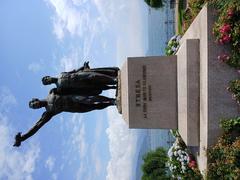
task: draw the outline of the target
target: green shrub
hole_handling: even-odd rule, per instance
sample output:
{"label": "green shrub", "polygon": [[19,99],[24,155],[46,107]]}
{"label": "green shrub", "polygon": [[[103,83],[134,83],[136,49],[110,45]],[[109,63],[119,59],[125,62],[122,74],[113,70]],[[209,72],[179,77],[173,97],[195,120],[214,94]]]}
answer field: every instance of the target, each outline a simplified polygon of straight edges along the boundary
{"label": "green shrub", "polygon": [[207,175],[207,179],[211,180],[220,179],[230,179],[235,180],[240,179],[240,136],[239,138],[240,132],[240,117],[236,117],[238,118],[227,119],[221,120],[220,126],[223,128],[224,132],[223,136],[218,139],[218,141],[215,146],[214,146],[208,150],[208,159],[209,161]]}
{"label": "green shrub", "polygon": [[240,137],[236,138],[233,140],[230,134],[225,134],[220,138],[218,142],[215,146],[208,150],[208,156],[210,163],[208,164],[207,179],[211,180],[220,179],[231,179],[235,180],[240,179]]}
{"label": "green shrub", "polygon": [[142,166],[143,176],[142,175],[142,180],[166,180],[170,179],[170,178],[168,174],[168,169],[166,165],[166,163],[168,159],[166,151],[164,148],[159,148],[154,151],[151,151],[149,152],[143,157],[144,163]]}
{"label": "green shrub", "polygon": [[240,80],[238,79],[230,81],[228,89],[233,95],[232,96],[233,99],[237,101],[238,104],[240,104]]}
{"label": "green shrub", "polygon": [[164,0],[144,0],[146,3],[147,4],[151,7],[154,8],[162,8],[164,5]]}
{"label": "green shrub", "polygon": [[188,8],[184,11],[183,16],[183,32],[187,32],[186,31],[189,27],[195,18],[202,8],[207,1],[208,3],[208,0],[189,0],[188,3]]}
{"label": "green shrub", "polygon": [[236,118],[229,119],[225,119],[221,120],[221,121],[220,125],[223,130],[227,133],[234,131],[240,132],[240,117],[236,117]]}

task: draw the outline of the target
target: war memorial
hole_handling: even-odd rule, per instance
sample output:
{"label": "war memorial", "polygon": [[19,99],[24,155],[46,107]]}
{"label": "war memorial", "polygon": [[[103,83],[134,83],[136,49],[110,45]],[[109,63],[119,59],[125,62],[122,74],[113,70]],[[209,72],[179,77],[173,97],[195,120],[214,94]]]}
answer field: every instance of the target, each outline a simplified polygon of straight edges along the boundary
{"label": "war memorial", "polygon": [[[130,128],[139,128],[178,129],[180,134],[187,146],[198,150],[195,154],[200,170],[204,171],[207,167],[208,158],[207,160],[206,149],[215,143],[221,132],[219,125],[220,118],[232,116],[239,114],[239,110],[235,103],[231,98],[231,94],[225,90],[229,81],[237,77],[237,73],[232,69],[224,64],[217,63],[217,55],[221,52],[226,51],[226,48],[215,43],[212,32],[212,28],[216,18],[213,10],[205,6],[180,41],[180,47],[176,55],[171,56],[139,57],[129,57],[120,69],[115,67],[91,69],[87,63],[78,70],[63,73],[60,79],[51,77],[47,77],[43,78],[43,84],[47,85],[52,83],[56,83],[56,88],[52,89],[45,100],[34,99],[28,104],[32,108],[46,107],[46,110],[36,125],[25,134],[18,133],[15,138],[15,142],[14,146],[20,146],[22,142],[34,134],[55,115],[62,112],[77,112],[82,113],[105,108],[109,106],[115,105]],[[116,89],[116,98],[110,98],[99,95],[102,91],[108,89]]]}

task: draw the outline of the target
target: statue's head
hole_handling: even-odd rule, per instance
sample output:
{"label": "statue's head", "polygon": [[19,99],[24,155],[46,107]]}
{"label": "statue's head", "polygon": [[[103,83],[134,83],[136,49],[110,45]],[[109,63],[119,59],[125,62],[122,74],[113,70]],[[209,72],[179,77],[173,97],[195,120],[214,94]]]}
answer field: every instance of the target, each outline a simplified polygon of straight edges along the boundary
{"label": "statue's head", "polygon": [[44,85],[48,85],[53,83],[53,78],[49,76],[46,76],[42,78],[42,84]]}
{"label": "statue's head", "polygon": [[43,105],[39,99],[35,98],[33,98],[29,103],[29,107],[33,109],[39,109],[39,108],[43,107]]}

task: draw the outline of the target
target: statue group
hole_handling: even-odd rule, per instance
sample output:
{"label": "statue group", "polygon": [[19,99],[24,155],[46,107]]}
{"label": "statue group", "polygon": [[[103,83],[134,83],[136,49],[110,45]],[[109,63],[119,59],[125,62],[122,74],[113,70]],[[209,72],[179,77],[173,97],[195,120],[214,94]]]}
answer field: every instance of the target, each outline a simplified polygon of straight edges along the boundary
{"label": "statue group", "polygon": [[15,141],[14,146],[19,147],[22,141],[24,141],[33,135],[45,124],[54,116],[62,112],[83,113],[95,110],[100,110],[105,108],[109,106],[116,105],[116,99],[107,97],[100,95],[103,90],[113,89],[117,89],[117,79],[119,68],[115,67],[95,68],[89,68],[89,62],[85,62],[83,66],[77,70],[73,70],[69,72],[63,72],[57,77],[44,76],[42,79],[43,86],[44,85],[56,84],[56,88],[51,89],[49,93],[46,98],[41,100],[34,98],[29,102],[29,107],[34,109],[38,109],[44,107],[45,111],[42,115],[39,121],[26,133],[22,135],[19,131],[15,137]]}

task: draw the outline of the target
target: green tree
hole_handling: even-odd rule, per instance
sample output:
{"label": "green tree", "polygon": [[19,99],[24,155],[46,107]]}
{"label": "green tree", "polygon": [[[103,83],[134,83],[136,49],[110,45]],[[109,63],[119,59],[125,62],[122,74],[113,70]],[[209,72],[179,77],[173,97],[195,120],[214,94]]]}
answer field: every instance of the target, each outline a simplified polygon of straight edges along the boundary
{"label": "green tree", "polygon": [[142,180],[169,180],[170,178],[168,174],[168,168],[166,165],[166,163],[168,159],[166,151],[164,148],[159,148],[154,151],[151,151],[144,155],[143,160],[144,160],[144,164],[142,165],[142,169],[143,173]]}
{"label": "green tree", "polygon": [[150,7],[158,9],[156,8],[162,8],[164,5],[164,0],[144,0]]}

